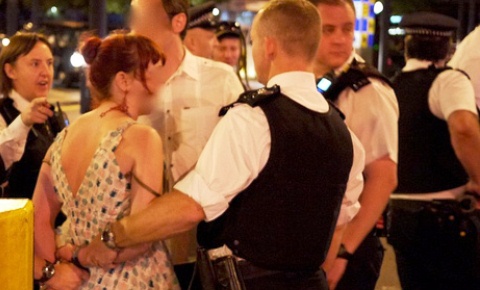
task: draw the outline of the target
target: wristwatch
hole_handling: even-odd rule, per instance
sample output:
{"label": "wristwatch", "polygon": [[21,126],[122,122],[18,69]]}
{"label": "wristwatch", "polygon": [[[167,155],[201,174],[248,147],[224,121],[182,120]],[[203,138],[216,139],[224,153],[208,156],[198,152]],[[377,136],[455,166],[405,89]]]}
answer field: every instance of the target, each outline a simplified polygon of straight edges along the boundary
{"label": "wristwatch", "polygon": [[72,254],[72,258],[71,260],[72,264],[73,264],[77,267],[85,271],[90,272],[88,268],[83,266],[80,262],[79,258],[78,257],[80,249],[84,247],[82,246],[76,246]]}
{"label": "wristwatch", "polygon": [[337,258],[346,259],[344,260],[350,261],[352,260],[354,255],[352,253],[348,252],[343,243],[340,246],[339,251],[337,255]]}
{"label": "wristwatch", "polygon": [[115,240],[115,236],[111,228],[111,223],[107,224],[104,230],[101,235],[101,241],[109,248],[115,250],[119,249],[118,248],[116,245]]}
{"label": "wristwatch", "polygon": [[55,272],[55,264],[45,260],[46,264],[42,269],[42,277],[37,281],[42,284],[46,282],[54,276]]}

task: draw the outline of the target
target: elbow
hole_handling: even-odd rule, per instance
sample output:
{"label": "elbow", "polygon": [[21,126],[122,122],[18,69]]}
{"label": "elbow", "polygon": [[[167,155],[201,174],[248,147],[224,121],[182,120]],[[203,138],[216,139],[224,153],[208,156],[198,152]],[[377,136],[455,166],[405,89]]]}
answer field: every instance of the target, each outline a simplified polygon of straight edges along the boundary
{"label": "elbow", "polygon": [[190,197],[182,193],[178,192],[182,197],[183,202],[182,203],[183,207],[182,205],[181,211],[185,214],[183,215],[184,223],[185,223],[187,227],[192,228],[198,224],[200,222],[205,219],[206,216],[202,207],[200,204]]}
{"label": "elbow", "polygon": [[480,129],[478,119],[476,115],[468,111],[457,111],[452,113],[448,120],[448,125],[450,133],[453,138],[470,138],[476,135],[480,134]]}

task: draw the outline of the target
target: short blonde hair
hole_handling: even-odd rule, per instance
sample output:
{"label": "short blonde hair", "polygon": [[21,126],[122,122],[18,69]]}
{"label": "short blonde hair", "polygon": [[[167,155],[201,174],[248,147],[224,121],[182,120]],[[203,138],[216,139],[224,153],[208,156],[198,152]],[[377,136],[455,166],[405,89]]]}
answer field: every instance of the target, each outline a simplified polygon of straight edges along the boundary
{"label": "short blonde hair", "polygon": [[273,0],[263,9],[258,22],[258,32],[260,37],[265,37],[272,36],[278,40],[282,48],[288,55],[295,56],[302,56],[309,61],[313,60],[316,54],[321,35],[320,24],[320,18],[317,10],[315,6],[306,0]]}

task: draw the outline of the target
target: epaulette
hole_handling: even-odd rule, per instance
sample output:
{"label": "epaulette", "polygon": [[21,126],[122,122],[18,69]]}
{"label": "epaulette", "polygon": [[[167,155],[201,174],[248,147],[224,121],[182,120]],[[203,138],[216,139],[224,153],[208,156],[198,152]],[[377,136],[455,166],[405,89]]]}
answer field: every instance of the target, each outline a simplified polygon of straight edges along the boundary
{"label": "epaulette", "polygon": [[232,108],[237,104],[247,104],[253,107],[258,106],[262,102],[273,97],[279,96],[281,92],[280,87],[281,86],[275,85],[273,87],[267,88],[266,87],[256,90],[247,91],[243,93],[239,96],[238,100],[228,105],[221,108],[219,112],[219,116],[223,116]]}
{"label": "epaulette", "polygon": [[378,70],[371,66],[366,63],[358,62],[355,58],[351,64],[348,70],[340,75],[339,77],[333,80],[332,84],[323,94],[326,98],[330,100],[335,102],[342,91],[348,87],[350,87],[353,91],[357,92],[362,88],[371,83],[368,77],[376,78],[381,80],[390,86],[392,86],[390,80],[381,74]]}

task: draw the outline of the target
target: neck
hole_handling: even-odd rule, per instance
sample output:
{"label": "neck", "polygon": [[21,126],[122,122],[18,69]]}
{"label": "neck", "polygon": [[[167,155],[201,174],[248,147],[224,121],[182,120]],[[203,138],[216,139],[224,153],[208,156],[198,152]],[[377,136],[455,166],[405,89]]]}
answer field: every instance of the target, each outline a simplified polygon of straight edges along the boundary
{"label": "neck", "polygon": [[168,41],[162,40],[156,40],[155,42],[162,47],[164,53],[167,59],[165,63],[164,69],[167,79],[178,69],[182,62],[185,56],[185,50],[182,41],[178,35],[173,35]]}
{"label": "neck", "polygon": [[103,118],[106,116],[116,115],[118,116],[120,114],[125,117],[129,117],[135,120],[138,118],[138,114],[135,109],[128,105],[127,100],[118,101],[110,100],[105,100],[100,103],[100,104],[97,109],[99,113],[101,118]]}
{"label": "neck", "polygon": [[296,71],[301,71],[306,72],[313,73],[313,64],[309,63],[302,59],[296,59],[291,57],[289,58],[280,58],[272,62],[270,69],[269,78],[270,79],[277,75],[284,73]]}
{"label": "neck", "polygon": [[316,78],[318,78],[322,77],[330,71],[333,69],[324,64],[317,61],[314,63],[313,70]]}

